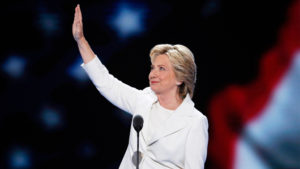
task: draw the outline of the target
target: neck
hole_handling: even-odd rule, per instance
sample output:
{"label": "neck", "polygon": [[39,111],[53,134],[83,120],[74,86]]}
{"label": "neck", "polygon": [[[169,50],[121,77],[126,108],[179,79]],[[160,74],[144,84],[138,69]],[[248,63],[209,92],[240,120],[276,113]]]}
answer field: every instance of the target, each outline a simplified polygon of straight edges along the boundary
{"label": "neck", "polygon": [[183,101],[180,97],[177,92],[176,93],[164,94],[157,95],[158,99],[159,102],[161,106],[167,109],[174,110],[176,110],[182,102]]}

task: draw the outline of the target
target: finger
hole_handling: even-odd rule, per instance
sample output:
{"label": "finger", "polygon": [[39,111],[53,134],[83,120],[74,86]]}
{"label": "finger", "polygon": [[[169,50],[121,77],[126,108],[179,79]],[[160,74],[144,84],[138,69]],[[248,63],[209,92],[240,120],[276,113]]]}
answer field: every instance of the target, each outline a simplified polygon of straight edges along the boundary
{"label": "finger", "polygon": [[77,5],[75,15],[75,19],[77,22],[80,21],[79,12],[80,14],[79,9],[79,7]]}
{"label": "finger", "polygon": [[79,3],[78,6],[78,16],[80,21],[82,21],[82,15]]}
{"label": "finger", "polygon": [[75,12],[77,15],[78,11],[78,4],[75,8]]}
{"label": "finger", "polygon": [[74,21],[77,17],[78,13],[78,4],[75,8],[74,19]]}

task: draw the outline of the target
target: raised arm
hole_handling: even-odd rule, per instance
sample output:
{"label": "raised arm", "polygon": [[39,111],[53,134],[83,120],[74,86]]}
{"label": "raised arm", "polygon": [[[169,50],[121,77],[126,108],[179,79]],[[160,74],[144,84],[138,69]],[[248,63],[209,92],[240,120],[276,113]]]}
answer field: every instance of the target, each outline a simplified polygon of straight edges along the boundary
{"label": "raised arm", "polygon": [[77,5],[75,9],[74,19],[72,27],[72,31],[73,35],[74,38],[77,43],[80,53],[84,63],[86,64],[87,63],[94,59],[95,55],[87,41],[84,36],[83,30],[82,15],[80,8],[80,5]]}
{"label": "raised arm", "polygon": [[73,36],[78,45],[79,50],[84,63],[82,66],[85,70],[95,86],[102,95],[113,104],[121,109],[130,113],[134,113],[136,105],[136,101],[140,95],[141,91],[134,88],[120,81],[110,74],[106,68],[92,50],[90,46],[84,36],[83,30],[82,17],[81,10],[78,4],[75,9],[74,21],[73,23],[72,30]]}

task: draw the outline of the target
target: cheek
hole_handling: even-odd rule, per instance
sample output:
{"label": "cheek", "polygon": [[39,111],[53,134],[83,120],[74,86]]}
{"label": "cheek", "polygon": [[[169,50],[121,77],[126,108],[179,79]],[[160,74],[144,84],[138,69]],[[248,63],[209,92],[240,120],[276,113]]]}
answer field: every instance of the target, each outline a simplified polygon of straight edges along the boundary
{"label": "cheek", "polygon": [[148,76],[149,81],[152,75],[152,71],[150,71],[148,75]]}
{"label": "cheek", "polygon": [[168,83],[172,84],[176,84],[176,78],[173,76],[171,75],[167,78],[168,82]]}

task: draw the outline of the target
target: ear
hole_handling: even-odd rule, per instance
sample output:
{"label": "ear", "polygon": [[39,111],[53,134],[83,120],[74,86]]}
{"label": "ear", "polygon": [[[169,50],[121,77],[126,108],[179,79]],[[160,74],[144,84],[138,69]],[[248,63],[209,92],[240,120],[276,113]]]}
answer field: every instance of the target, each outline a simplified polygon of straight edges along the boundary
{"label": "ear", "polygon": [[176,84],[178,86],[180,86],[182,83],[182,81],[177,81]]}

